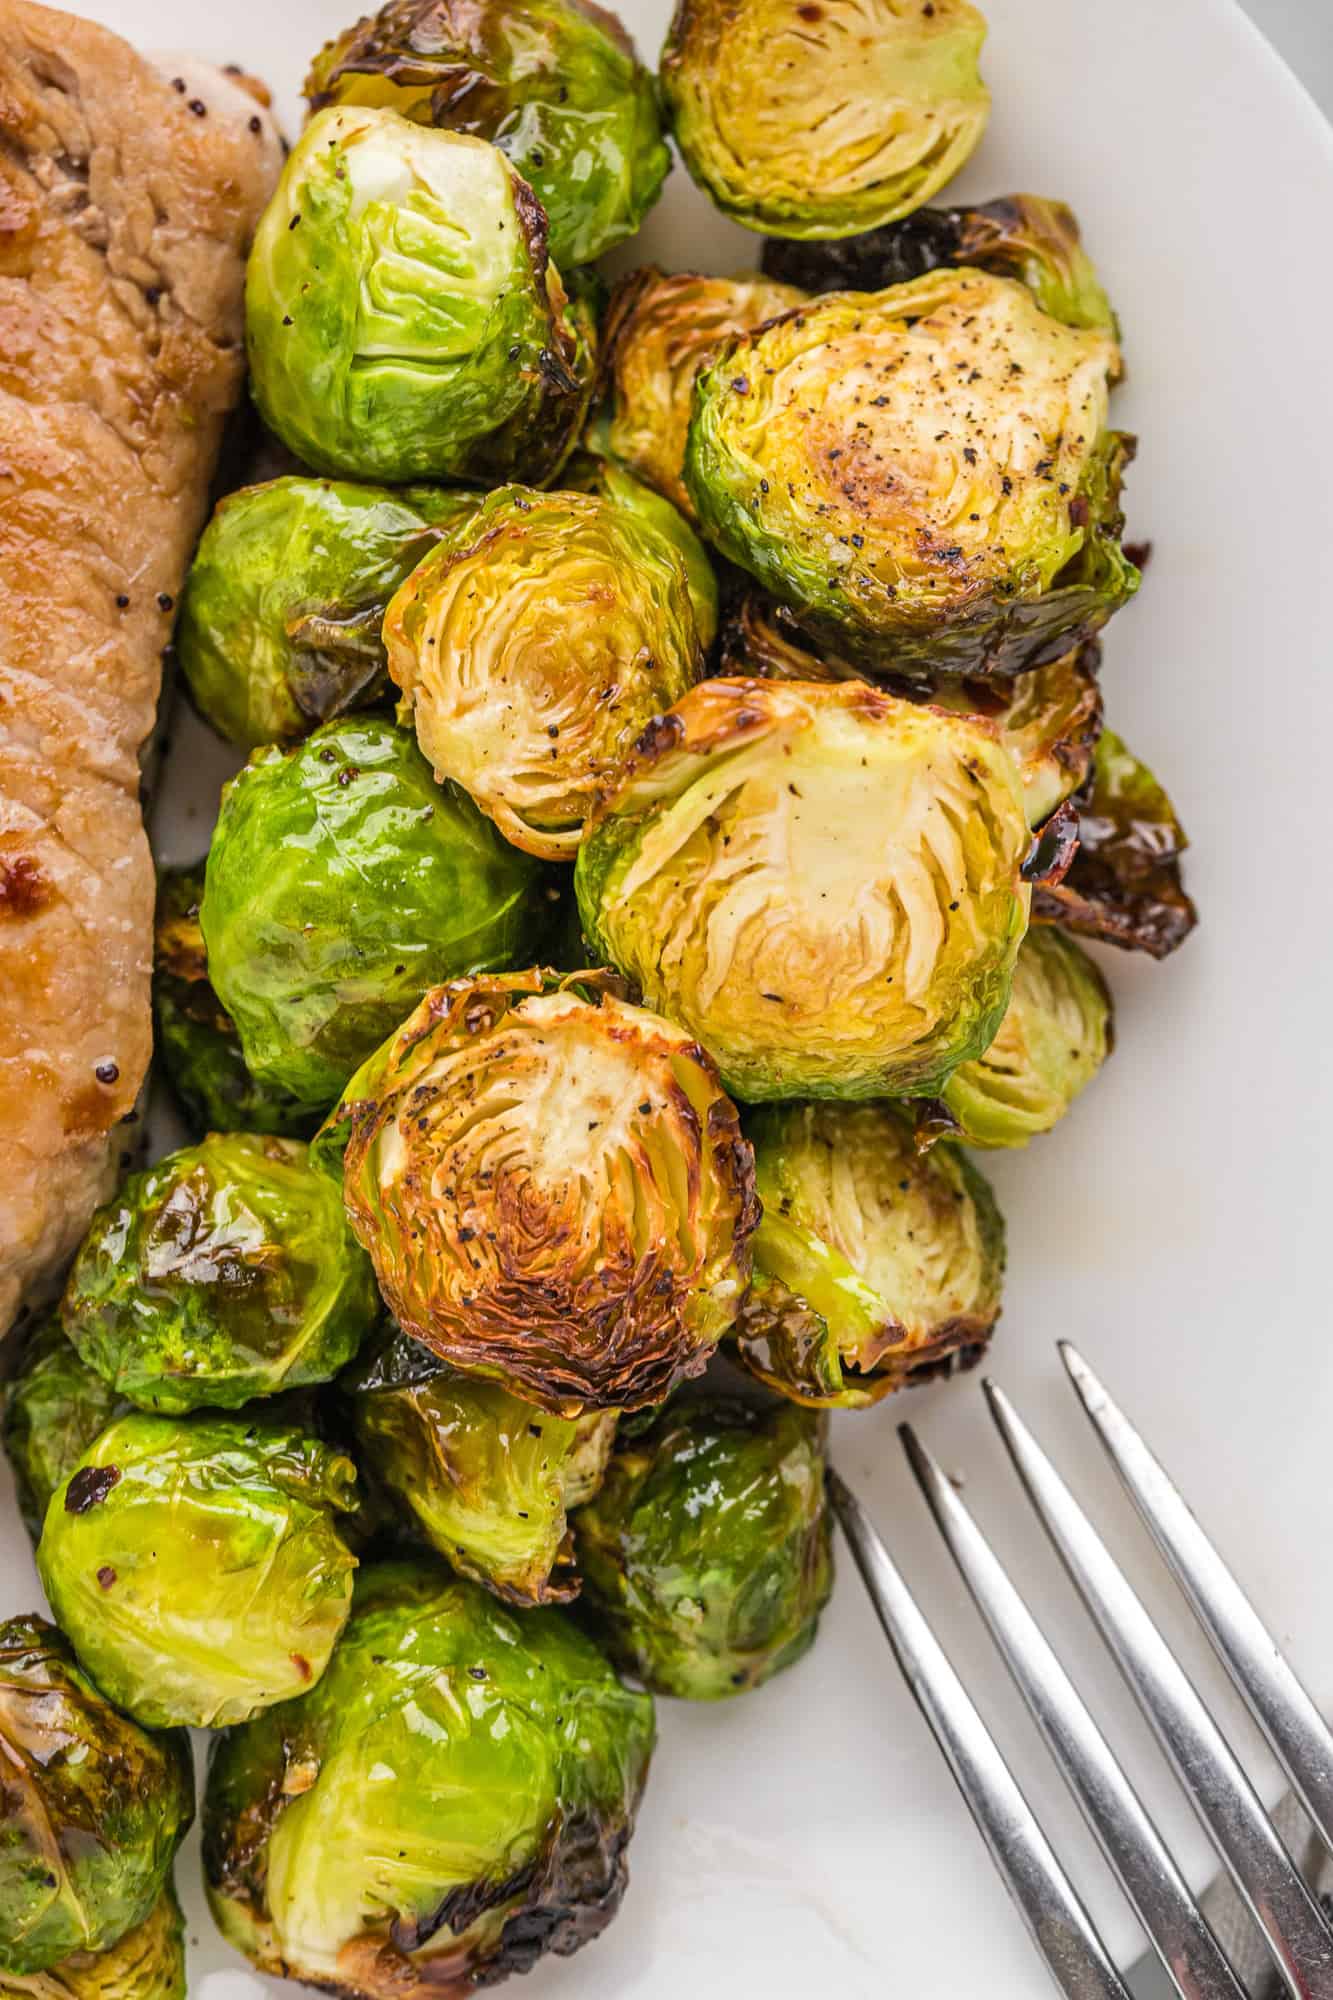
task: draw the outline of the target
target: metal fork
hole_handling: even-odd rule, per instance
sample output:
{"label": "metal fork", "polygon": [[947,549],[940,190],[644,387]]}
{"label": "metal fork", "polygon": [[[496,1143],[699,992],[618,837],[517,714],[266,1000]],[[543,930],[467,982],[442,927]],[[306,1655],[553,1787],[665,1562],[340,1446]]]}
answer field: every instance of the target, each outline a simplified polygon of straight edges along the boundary
{"label": "metal fork", "polygon": [[[1298,2000],[1333,2000],[1333,1931],[1212,1716],[1068,1488],[1002,1391],[985,1383],[990,1410],[1029,1498],[1262,1934],[1284,1986]],[[1073,1684],[969,1512],[910,1425],[900,1431],[906,1454],[954,1559],[1059,1768],[1182,2000],[1244,2000],[1245,1992],[1147,1811]],[[834,1471],[829,1473],[831,1499],[885,1633],[1055,1985],[1072,2000],[1131,2000],[1090,1917],[990,1734],[858,1501]],[[1168,1476],[1075,1348],[1060,1343],[1066,1370],[1112,1463],[1230,1675],[1268,1738],[1324,1841],[1333,1849],[1333,1735]]]}

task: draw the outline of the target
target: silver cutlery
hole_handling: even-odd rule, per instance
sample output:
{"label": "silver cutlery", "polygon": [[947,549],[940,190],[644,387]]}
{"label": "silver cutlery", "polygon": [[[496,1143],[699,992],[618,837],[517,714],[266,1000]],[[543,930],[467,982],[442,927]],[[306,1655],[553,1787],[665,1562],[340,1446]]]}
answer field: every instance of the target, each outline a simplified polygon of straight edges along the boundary
{"label": "silver cutlery", "polygon": [[[1333,2000],[1333,1930],[1209,1710],[1070,1490],[1002,1391],[986,1383],[988,1405],[1027,1495],[1267,1945],[1284,1988],[1297,2000]],[[911,1426],[900,1430],[909,1462],[959,1570],[1042,1736],[1181,2000],[1244,2000],[1245,1992],[1153,1821],[1086,1705],[964,1503]],[[829,1473],[832,1502],[884,1631],[1042,1958],[1068,2000],[1130,2000],[1127,1988],[1009,1767],[858,1500],[834,1472]],[[1074,1347],[1060,1344],[1068,1375],[1124,1486],[1223,1663],[1270,1742],[1322,1837],[1333,1848],[1333,1734],[1163,1468]]]}

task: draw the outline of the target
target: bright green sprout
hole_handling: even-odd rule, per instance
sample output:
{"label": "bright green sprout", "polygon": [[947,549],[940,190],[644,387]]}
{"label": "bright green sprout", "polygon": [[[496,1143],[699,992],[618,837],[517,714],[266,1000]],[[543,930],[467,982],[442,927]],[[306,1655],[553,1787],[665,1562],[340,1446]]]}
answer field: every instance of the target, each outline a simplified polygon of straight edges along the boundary
{"label": "bright green sprout", "polygon": [[215,1134],[128,1177],[94,1217],[71,1271],[60,1308],[64,1329],[82,1360],[112,1388],[143,1409],[177,1413],[203,1407],[235,1408],[280,1390],[328,1381],[349,1361],[379,1316],[379,1301],[369,1260],[350,1231],[336,1187],[311,1167],[304,1143],[242,1134]]}
{"label": "bright green sprout", "polygon": [[809,1650],[832,1585],[831,1521],[825,1498],[824,1419],[788,1404],[765,1410],[721,1399],[672,1405],[647,1432],[621,1444],[613,1454],[599,1495],[575,1517],[576,1551],[585,1580],[585,1598],[616,1662],[656,1692],[706,1701],[759,1687]]}
{"label": "bright green sprout", "polygon": [[369,715],[328,724],[291,749],[260,750],[226,788],[208,862],[201,916],[210,980],[238,1032],[251,1074],[316,1113],[329,1108],[353,1072],[436,981],[508,965],[531,950],[548,916],[540,867],[505,842],[462,791],[437,785],[409,730]]}
{"label": "bright green sprout", "polygon": [[0,1436],[13,1473],[20,1514],[34,1542],[39,1536],[50,1498],[108,1424],[128,1408],[126,1400],[81,1360],[61,1326],[57,1313],[39,1320],[25,1337],[16,1366],[4,1389]]}
{"label": "bright green sprout", "polygon": [[24,1975],[0,1973],[0,2000],[187,2000],[184,1921],[172,1887],[166,1887],[148,1917],[115,1944],[96,1952],[77,1951],[45,1971]]}
{"label": "bright green sprout", "polygon": [[38,1571],[52,1607],[86,1670],[113,1701],[149,1726],[223,1727],[306,1691],[322,1675],[348,1615],[355,1561],[337,1532],[336,1515],[356,1508],[352,1461],[294,1428],[204,1416],[168,1419],[134,1412],[106,1429],[51,1501],[37,1552]]}
{"label": "bright green sprout", "polygon": [[353,1615],[327,1675],[306,1697],[226,1735],[213,1757],[204,1809],[204,1866],[211,1908],[226,1938],[262,1970],[299,1978],[350,2000],[393,2000],[412,1992],[459,1993],[529,1968],[547,1951],[565,1955],[602,1930],[618,1908],[626,1881],[626,1853],[654,1739],[652,1699],[624,1687],[589,1641],[556,1610],[509,1611],[485,1591],[426,1559],[367,1570],[359,1579]]}

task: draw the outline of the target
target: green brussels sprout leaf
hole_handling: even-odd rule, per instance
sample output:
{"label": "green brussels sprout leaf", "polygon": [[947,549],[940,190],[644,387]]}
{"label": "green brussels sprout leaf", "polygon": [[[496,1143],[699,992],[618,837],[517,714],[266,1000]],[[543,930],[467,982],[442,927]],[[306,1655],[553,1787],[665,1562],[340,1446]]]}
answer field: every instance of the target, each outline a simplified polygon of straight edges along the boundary
{"label": "green brussels sprout leaf", "polygon": [[1197,912],[1181,881],[1181,857],[1189,842],[1168,796],[1155,777],[1114,732],[1105,729],[1098,742],[1088,783],[1079,801],[1079,849],[1062,883],[1034,891],[1033,921],[1057,924],[1080,935],[1164,958],[1182,944],[1197,922]]}
{"label": "green brussels sprout leaf", "polygon": [[24,1975],[0,1973],[0,2000],[187,2000],[184,1921],[172,1886],[166,1886],[149,1916],[115,1943],[99,1951],[76,1951],[45,1971]]}
{"label": "green brussels sprout leaf", "polygon": [[20,1515],[34,1542],[39,1536],[50,1498],[104,1429],[129,1406],[122,1397],[81,1360],[54,1313],[34,1323],[24,1339],[16,1367],[4,1389],[0,1437],[14,1476]]}

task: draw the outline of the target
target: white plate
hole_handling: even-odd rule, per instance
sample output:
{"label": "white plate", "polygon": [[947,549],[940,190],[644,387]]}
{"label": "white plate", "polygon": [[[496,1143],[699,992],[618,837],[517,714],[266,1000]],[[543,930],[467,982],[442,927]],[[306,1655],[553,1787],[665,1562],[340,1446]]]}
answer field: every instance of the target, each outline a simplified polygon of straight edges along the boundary
{"label": "white plate", "polygon": [[[1333,322],[1333,141],[1312,104],[1229,0],[1123,0],[1112,10],[1059,0],[986,0],[993,27],[985,65],[996,103],[989,133],[957,191],[977,196],[1029,189],[1070,199],[1123,318],[1131,373],[1115,415],[1142,438],[1129,489],[1131,533],[1156,549],[1143,595],[1111,628],[1105,679],[1110,715],[1168,782],[1196,843],[1188,879],[1204,917],[1199,933],[1166,965],[1113,957],[1120,1043],[1112,1068],[1059,1133],[994,1168],[1011,1229],[1011,1276],[993,1367],[1102,1513],[1190,1660],[1205,1658],[1098,1457],[1053,1359],[1054,1339],[1072,1334],[1145,1423],[1327,1708],[1333,1708],[1333,1599],[1328,1586],[1333,1380],[1326,1158],[1333,1094],[1326,1042],[1333,960],[1329,929],[1326,747],[1333,733],[1328,582],[1333,533],[1333,436],[1328,331]],[[681,1992],[743,2000],[1029,1997],[1044,1981],[846,1566],[815,1653],[767,1690],[717,1709],[661,1704],[661,1743],[634,1847],[630,1896],[606,1938],[571,1962],[545,1964],[522,1989],[535,2000],[674,2000]],[[1135,1766],[1197,1878],[1209,1872],[1204,1849],[1009,1478],[971,1380],[842,1421],[839,1465],[870,1503],[1085,1885],[1113,1950],[1129,1961],[1141,1945],[1006,1686],[901,1463],[894,1423],[909,1413],[966,1487]],[[356,0],[96,0],[92,10],[138,42],[242,61],[270,77],[292,130],[305,61]],[[754,241],[716,217],[679,169],[630,257],[730,270],[754,259]],[[211,1932],[189,1851],[179,1872],[191,1913],[193,1997],[229,2000],[293,1991],[249,1974]],[[38,1591],[18,1522],[0,1507],[0,1610],[31,1608]],[[666,0],[626,0],[621,11],[651,58],[666,22]],[[174,751],[182,795],[203,784],[201,738],[182,728]],[[182,858],[205,844],[199,809],[172,829]],[[1270,1796],[1278,1780],[1261,1754],[1253,1765]]]}

